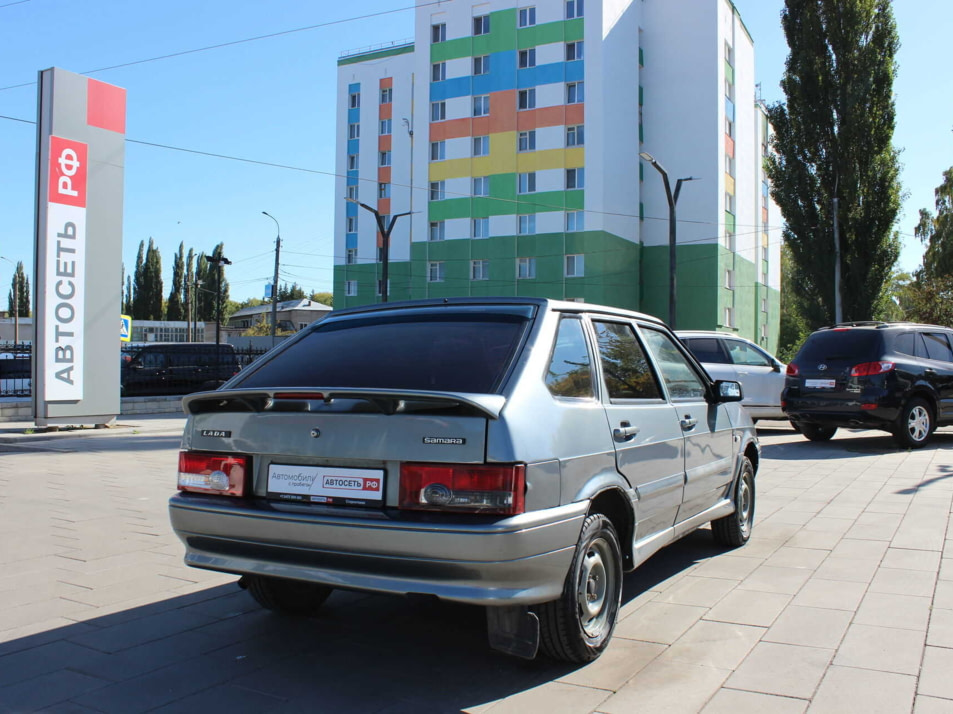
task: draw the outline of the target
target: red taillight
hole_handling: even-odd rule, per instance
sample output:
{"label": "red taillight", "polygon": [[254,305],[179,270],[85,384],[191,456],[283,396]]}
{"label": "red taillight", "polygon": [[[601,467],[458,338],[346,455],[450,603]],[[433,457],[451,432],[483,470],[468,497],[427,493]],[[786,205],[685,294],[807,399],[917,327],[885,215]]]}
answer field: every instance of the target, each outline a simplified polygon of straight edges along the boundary
{"label": "red taillight", "polygon": [[245,488],[245,477],[248,472],[248,457],[193,451],[181,451],[179,455],[178,480],[178,488],[183,491],[234,496],[242,496]]}
{"label": "red taillight", "polygon": [[894,362],[883,361],[879,362],[871,362],[859,364],[853,367],[849,375],[853,377],[871,376],[886,373],[892,371],[895,367]]}
{"label": "red taillight", "polygon": [[799,370],[796,364],[792,363],[788,363],[786,370],[786,376],[796,376],[799,374]]}
{"label": "red taillight", "polygon": [[525,511],[525,467],[521,464],[491,465],[434,464],[406,463],[401,465],[400,480],[400,509],[478,513],[504,515],[515,515]]}

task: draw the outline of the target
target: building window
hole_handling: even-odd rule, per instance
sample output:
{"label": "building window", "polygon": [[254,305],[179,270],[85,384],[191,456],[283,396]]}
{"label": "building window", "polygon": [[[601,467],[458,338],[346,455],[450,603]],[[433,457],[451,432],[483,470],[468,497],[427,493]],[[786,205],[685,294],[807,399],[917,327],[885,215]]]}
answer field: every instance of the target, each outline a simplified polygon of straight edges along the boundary
{"label": "building window", "polygon": [[346,264],[355,264],[357,261],[357,248],[348,248],[346,251]]}
{"label": "building window", "polygon": [[431,102],[431,121],[442,121],[446,119],[446,101]]}
{"label": "building window", "polygon": [[472,237],[475,239],[489,238],[489,221],[488,217],[472,218]]}
{"label": "building window", "polygon": [[726,307],[724,311],[724,326],[729,327],[734,327],[734,312],[732,307]]}
{"label": "building window", "polygon": [[354,92],[349,95],[349,108],[355,109],[360,107],[360,92]]}
{"label": "building window", "polygon": [[471,260],[471,280],[488,280],[489,264],[489,260]]}
{"label": "building window", "polygon": [[358,170],[358,154],[348,154],[348,170]]}
{"label": "building window", "polygon": [[724,286],[726,289],[733,290],[734,288],[734,271],[727,269],[725,271],[725,279]]}
{"label": "building window", "polygon": [[761,311],[764,313],[768,313],[768,300],[764,297],[761,301]]}
{"label": "building window", "polygon": [[734,158],[727,154],[725,156],[725,172],[734,177],[735,173],[735,165]]}
{"label": "building window", "polygon": [[378,183],[378,198],[385,199],[391,197],[391,183]]}
{"label": "building window", "polygon": [[379,151],[379,167],[387,167],[391,166],[391,151]]}
{"label": "building window", "polygon": [[434,181],[430,182],[430,201],[439,201],[445,199],[445,181]]}
{"label": "building window", "polygon": [[572,82],[566,84],[566,104],[584,103],[584,82]]}
{"label": "building window", "polygon": [[526,8],[520,8],[518,12],[518,27],[522,28],[536,25],[536,7],[528,7]]}
{"label": "building window", "polygon": [[358,284],[356,280],[347,280],[345,283],[345,295],[350,297],[357,296],[358,292]]}
{"label": "building window", "polygon": [[389,88],[382,88],[380,91],[380,104],[387,104],[392,103],[393,92],[393,88],[387,87]]}
{"label": "building window", "polygon": [[446,41],[446,23],[441,23],[432,25],[432,33],[431,40],[433,44],[444,42]]}
{"label": "building window", "polygon": [[356,233],[358,224],[357,217],[355,216],[347,216],[346,219],[346,233]]}
{"label": "building window", "polygon": [[584,16],[584,0],[566,0],[566,19],[570,19],[579,18]]}
{"label": "building window", "polygon": [[476,157],[485,156],[489,155],[489,136],[477,136],[472,139],[473,151],[473,156]]}
{"label": "building window", "polygon": [[[381,297],[382,291],[383,280],[378,278],[377,282],[376,295]],[[387,290],[389,296],[391,293],[391,282],[388,278],[387,285]]]}
{"label": "building window", "polygon": [[518,68],[522,69],[536,67],[536,49],[534,48],[527,49],[520,50],[518,54]]}
{"label": "building window", "polygon": [[518,90],[518,109],[521,110],[534,109],[536,106],[536,89],[534,88]]}
{"label": "building window", "polygon": [[444,81],[446,78],[446,62],[439,62],[432,64],[432,75],[431,80],[434,82]]}
{"label": "building window", "polygon": [[443,282],[445,277],[445,265],[443,261],[435,262],[428,262],[428,282]]}
{"label": "building window", "polygon": [[574,277],[584,277],[584,255],[580,254],[573,255],[565,255],[565,277],[569,278]]}
{"label": "building window", "polygon": [[476,117],[489,115],[490,110],[490,99],[489,95],[478,95],[473,97],[473,116]]}
{"label": "building window", "polygon": [[490,30],[490,15],[484,15],[482,16],[473,17],[473,35],[476,36],[489,34]]}
{"label": "building window", "polygon": [[535,151],[536,147],[536,130],[520,131],[518,137],[518,151],[522,152],[529,151]]}
{"label": "building window", "polygon": [[443,241],[445,238],[445,221],[434,221],[429,223],[429,234],[428,236],[430,241]]}
{"label": "building window", "polygon": [[348,138],[352,140],[360,137],[360,123],[350,123],[348,126]]}
{"label": "building window", "polygon": [[355,201],[359,199],[359,191],[357,185],[348,185],[346,188],[346,195],[348,199]]}
{"label": "building window", "polygon": [[584,168],[573,168],[566,170],[566,188],[567,190],[584,188],[585,178],[585,172]]}
{"label": "building window", "polygon": [[518,215],[518,234],[523,235],[530,235],[536,233],[536,215],[534,214]]}
{"label": "building window", "polygon": [[392,134],[392,119],[389,118],[380,120],[380,135],[388,135]]}
{"label": "building window", "polygon": [[734,123],[730,117],[726,116],[725,121],[725,132],[728,137],[734,138]]}
{"label": "building window", "polygon": [[446,159],[446,145],[445,141],[437,141],[435,142],[431,142],[430,147],[430,161],[441,161]]}
{"label": "building window", "polygon": [[584,221],[584,211],[570,211],[566,213],[566,232],[576,232],[585,230]]}
{"label": "building window", "polygon": [[528,193],[532,193],[536,191],[536,172],[529,172],[527,173],[522,173],[518,174],[518,193],[523,194]]}
{"label": "building window", "polygon": [[536,262],[535,258],[529,257],[517,259],[517,279],[534,279],[536,276]]}
{"label": "building window", "polygon": [[484,75],[489,73],[490,69],[490,55],[484,55],[482,56],[477,56],[473,58],[473,75]]}
{"label": "building window", "polygon": [[472,192],[474,196],[490,196],[489,187],[489,177],[474,177],[472,181]]}
{"label": "building window", "polygon": [[566,130],[566,143],[567,147],[580,146],[584,146],[584,129],[583,125],[576,125],[574,126],[568,126]]}
{"label": "building window", "polygon": [[582,60],[584,57],[584,45],[583,41],[578,41],[574,42],[566,43],[566,47],[565,58],[567,62],[569,61]]}

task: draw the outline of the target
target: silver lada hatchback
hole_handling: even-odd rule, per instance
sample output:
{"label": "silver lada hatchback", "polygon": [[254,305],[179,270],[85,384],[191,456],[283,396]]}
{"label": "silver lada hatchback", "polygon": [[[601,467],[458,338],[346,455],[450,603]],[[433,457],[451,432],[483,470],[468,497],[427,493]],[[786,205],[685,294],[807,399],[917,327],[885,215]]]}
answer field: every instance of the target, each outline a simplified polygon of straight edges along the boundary
{"label": "silver lada hatchback", "polygon": [[620,605],[623,576],[665,545],[711,521],[715,540],[731,548],[746,543],[752,527],[759,446],[737,382],[713,381],[667,327],[654,317],[618,309],[542,299],[493,298],[432,300],[335,311],[240,372],[220,390],[186,396],[187,422],[179,461],[178,492],[169,502],[172,526],[185,545],[187,565],[242,575],[240,582],[264,608],[301,615],[316,611],[334,588],[430,596],[486,606],[490,646],[529,659],[539,649],[562,661],[583,662],[597,658],[611,639]]}

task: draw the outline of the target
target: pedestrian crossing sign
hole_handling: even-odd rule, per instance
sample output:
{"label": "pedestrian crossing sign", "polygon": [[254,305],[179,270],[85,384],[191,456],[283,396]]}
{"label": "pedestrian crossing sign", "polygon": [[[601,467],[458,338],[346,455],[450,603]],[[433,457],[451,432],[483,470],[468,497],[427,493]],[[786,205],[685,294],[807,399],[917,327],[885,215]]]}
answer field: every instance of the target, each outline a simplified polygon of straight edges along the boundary
{"label": "pedestrian crossing sign", "polygon": [[124,342],[131,342],[132,318],[126,315],[121,315],[120,340]]}

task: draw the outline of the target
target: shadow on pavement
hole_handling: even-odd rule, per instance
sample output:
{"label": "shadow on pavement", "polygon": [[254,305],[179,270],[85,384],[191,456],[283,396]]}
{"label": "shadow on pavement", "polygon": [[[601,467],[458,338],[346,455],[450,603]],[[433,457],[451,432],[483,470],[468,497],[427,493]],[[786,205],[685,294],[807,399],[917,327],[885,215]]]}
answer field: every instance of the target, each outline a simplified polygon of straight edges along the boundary
{"label": "shadow on pavement", "polygon": [[82,452],[87,453],[102,452],[120,452],[177,449],[181,441],[181,434],[131,434],[125,435],[115,435],[72,437],[66,436],[53,439],[33,440],[26,440],[12,443],[0,441],[0,453],[58,452],[63,453]]}
{"label": "shadow on pavement", "polygon": [[[844,459],[849,459],[858,454],[872,454],[879,455],[892,452],[903,453],[907,452],[916,453],[942,449],[953,449],[953,432],[936,432],[926,446],[918,450],[910,450],[899,448],[889,433],[870,430],[853,430],[839,429],[835,438],[827,442],[812,442],[804,438],[782,443],[762,443],[762,454],[764,458],[786,461]],[[759,431],[759,435],[763,440],[768,434]]]}
{"label": "shadow on pavement", "polygon": [[[451,712],[479,706],[544,684],[578,669],[540,657],[531,662],[508,657],[488,649],[483,608],[426,600],[335,591],[315,618],[291,618],[264,611],[233,583],[0,643],[0,711],[33,711],[59,703],[104,712],[187,712],[224,710],[265,712],[318,711],[365,712]],[[722,552],[711,543],[710,532],[702,529],[664,550],[624,579],[624,601],[628,601],[698,561]]]}

